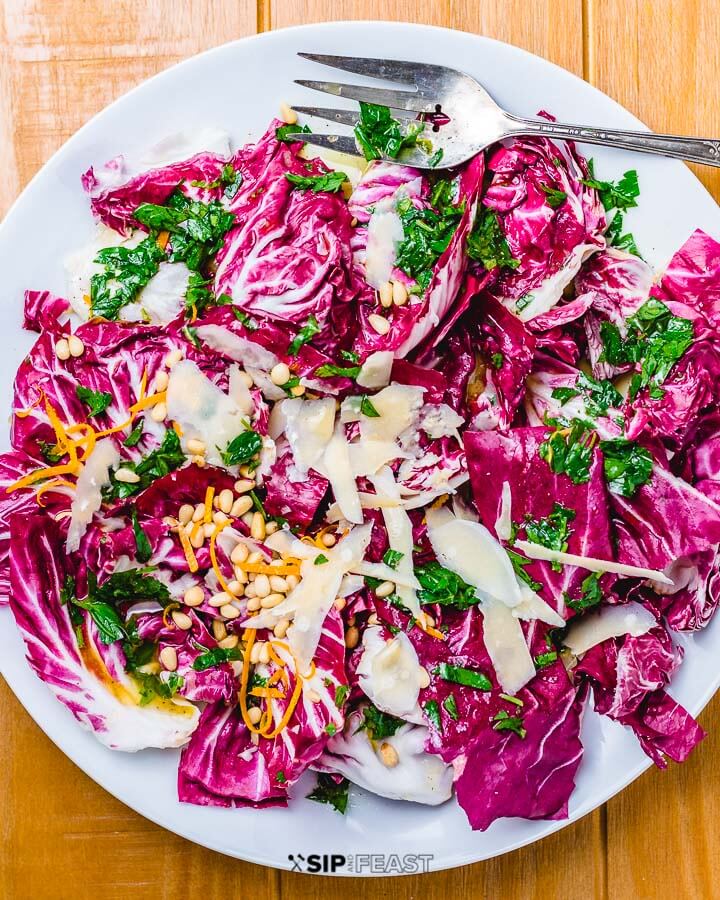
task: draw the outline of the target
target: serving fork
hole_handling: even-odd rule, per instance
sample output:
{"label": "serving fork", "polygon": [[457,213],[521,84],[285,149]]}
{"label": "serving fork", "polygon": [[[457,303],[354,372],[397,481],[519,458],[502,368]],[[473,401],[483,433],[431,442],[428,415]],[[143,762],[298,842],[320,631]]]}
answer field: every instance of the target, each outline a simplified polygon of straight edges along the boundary
{"label": "serving fork", "polygon": [[[353,57],[312,53],[298,53],[305,59],[358,75],[377,79],[405,87],[374,86],[299,79],[297,84],[342,98],[388,107],[396,119],[407,125],[420,119],[426,121],[426,134],[434,149],[429,153],[416,146],[403,151],[401,160],[384,157],[388,162],[400,162],[420,169],[451,168],[466,161],[488,146],[506,138],[521,136],[533,136],[576,141],[665,156],[720,167],[720,141],[716,140],[583,126],[517,116],[502,109],[476,80],[467,74],[445,66],[390,59]],[[298,133],[298,138],[313,145],[359,156],[354,138],[346,134]],[[354,110],[299,106],[294,106],[296,112],[351,127],[357,125],[358,115]]]}

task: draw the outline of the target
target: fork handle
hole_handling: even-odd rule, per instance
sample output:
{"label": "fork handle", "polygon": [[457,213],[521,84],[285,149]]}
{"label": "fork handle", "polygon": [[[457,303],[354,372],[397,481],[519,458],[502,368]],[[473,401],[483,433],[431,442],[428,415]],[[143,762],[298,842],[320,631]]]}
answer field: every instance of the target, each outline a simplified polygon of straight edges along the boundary
{"label": "fork handle", "polygon": [[516,117],[508,114],[507,119],[511,135],[534,136],[575,140],[586,143],[595,144],[675,158],[717,167],[720,167],[720,141],[716,140],[660,134],[649,132],[627,131],[589,127]]}

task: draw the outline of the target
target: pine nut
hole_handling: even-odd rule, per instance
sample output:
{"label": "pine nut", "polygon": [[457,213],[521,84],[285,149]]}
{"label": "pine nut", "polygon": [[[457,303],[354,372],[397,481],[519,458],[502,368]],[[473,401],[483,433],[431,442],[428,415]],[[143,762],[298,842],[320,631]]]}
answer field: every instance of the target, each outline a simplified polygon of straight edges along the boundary
{"label": "pine nut", "polygon": [[55,354],[57,358],[63,361],[67,360],[71,357],[68,339],[62,338],[55,343]]}
{"label": "pine nut", "polygon": [[395,585],[390,581],[383,581],[375,590],[375,594],[377,598],[382,599],[386,598],[393,594],[395,590]]}
{"label": "pine nut", "polygon": [[154,388],[155,392],[161,392],[167,389],[169,381],[169,375],[167,371],[163,370],[159,370],[154,377]]}
{"label": "pine nut", "polygon": [[204,442],[196,438],[192,438],[187,441],[187,449],[191,454],[200,455],[204,455],[206,452],[206,446]]}
{"label": "pine nut", "polygon": [[261,598],[267,597],[271,592],[270,582],[268,576],[264,574],[258,574],[255,579],[254,584],[256,595]]}
{"label": "pine nut", "polygon": [[304,395],[306,391],[306,386],[302,384],[299,384],[294,386],[290,389],[290,393],[293,398],[296,398]]}
{"label": "pine nut", "polygon": [[390,322],[382,316],[373,313],[368,316],[368,322],[375,332],[380,335],[386,335],[390,330]]}
{"label": "pine nut", "polygon": [[273,383],[278,386],[282,386],[288,382],[291,376],[290,370],[287,364],[281,362],[275,365],[270,372],[270,378]]}
{"label": "pine nut", "polygon": [[178,664],[177,652],[174,647],[166,646],[160,651],[159,658],[160,662],[165,670],[172,672],[176,671]]}
{"label": "pine nut", "polygon": [[192,627],[192,619],[185,613],[178,611],[173,611],[171,616],[176,626],[182,630],[190,630]]}
{"label": "pine nut", "polygon": [[262,598],[260,602],[261,608],[266,609],[273,608],[285,600],[285,595],[278,593],[272,593]]}
{"label": "pine nut", "polygon": [[424,613],[425,624],[430,627],[434,627],[436,623],[434,617],[428,613]]}
{"label": "pine nut", "polygon": [[230,604],[221,607],[220,610],[221,615],[227,619],[237,619],[240,615],[240,611],[234,606]]}
{"label": "pine nut", "polygon": [[427,670],[422,666],[419,667],[420,670],[418,674],[418,683],[420,688],[427,688],[430,684],[430,676]]}
{"label": "pine nut", "polygon": [[175,365],[182,360],[184,355],[181,349],[177,348],[166,355],[164,362],[165,366],[170,369]]}
{"label": "pine nut", "polygon": [[280,639],[284,638],[290,625],[290,621],[287,619],[283,619],[275,626],[274,631],[274,636]]}
{"label": "pine nut", "polygon": [[248,573],[239,567],[235,567],[234,570],[235,580],[240,584],[244,586],[248,584],[249,580]]}
{"label": "pine nut", "polygon": [[259,598],[253,597],[248,600],[246,608],[248,612],[257,612],[260,608],[260,602]]}
{"label": "pine nut", "polygon": [[261,648],[259,656],[259,663],[267,665],[270,661],[270,648],[269,643],[265,642]]}
{"label": "pine nut", "polygon": [[358,225],[358,221],[357,217],[353,217],[350,222],[351,227],[355,227]]}
{"label": "pine nut", "polygon": [[248,564],[252,564],[259,563],[263,561],[263,555],[260,551],[256,550],[250,553],[247,559]]}
{"label": "pine nut", "polygon": [[212,622],[212,629],[213,635],[217,641],[220,641],[227,637],[228,632],[225,623],[221,619],[215,618]]}
{"label": "pine nut", "polygon": [[239,473],[243,479],[249,479],[253,478],[254,468],[248,464],[244,464],[238,468]]}
{"label": "pine nut", "polygon": [[325,547],[330,548],[336,544],[337,540],[335,535],[331,533],[325,533],[322,537],[322,542]]}
{"label": "pine nut", "polygon": [[202,455],[194,455],[190,457],[191,463],[201,468],[205,467],[206,463],[205,457]]}
{"label": "pine nut", "polygon": [[159,402],[152,407],[151,416],[152,420],[158,423],[163,422],[167,417],[167,407],[165,402]]}
{"label": "pine nut", "polygon": [[[250,737],[251,742],[254,746],[259,747],[259,741],[260,735],[256,732],[251,732]],[[261,716],[258,719],[259,722],[259,719]],[[253,707],[256,708],[258,707]]]}
{"label": "pine nut", "polygon": [[241,369],[237,374],[238,379],[250,390],[254,385],[253,377],[247,372]]}
{"label": "pine nut", "polygon": [[230,515],[234,518],[240,518],[248,512],[252,507],[252,499],[248,496],[244,496],[236,499],[231,508]]}
{"label": "pine nut", "polygon": [[164,524],[168,526],[172,529],[176,529],[178,526],[178,520],[171,516],[165,516],[162,520]]}
{"label": "pine nut", "polygon": [[231,594],[234,598],[240,596],[244,593],[244,585],[236,580],[231,580],[227,585],[227,592]]}
{"label": "pine nut", "polygon": [[256,598],[256,591],[255,587],[254,582],[251,582],[245,586],[245,597],[249,600]]}
{"label": "pine nut", "polygon": [[230,594],[224,591],[220,591],[212,596],[208,601],[210,606],[216,608],[220,608],[232,602],[233,598]]}
{"label": "pine nut", "polygon": [[408,302],[408,294],[407,289],[404,283],[400,281],[394,281],[392,285],[392,300],[395,306],[402,306]]}
{"label": "pine nut", "polygon": [[341,597],[337,597],[334,601],[334,605],[337,610],[342,611],[345,607],[347,603],[346,599]]}
{"label": "pine nut", "polygon": [[80,357],[84,353],[85,347],[83,341],[75,335],[71,335],[68,339],[68,344],[70,355],[73,357]]}
{"label": "pine nut", "polygon": [[369,625],[380,625],[380,620],[376,613],[372,613],[368,618],[367,623]]}
{"label": "pine nut", "polygon": [[[244,524],[250,529],[252,525],[255,513],[248,511],[241,518]],[[251,504],[252,506],[252,501]]]}
{"label": "pine nut", "polygon": [[144,665],[138,666],[137,671],[143,674],[154,675],[158,675],[161,671],[161,667],[159,663],[160,662],[152,661]]}
{"label": "pine nut", "polygon": [[115,471],[115,480],[123,483],[134,484],[140,482],[140,476],[130,468],[122,467]]}
{"label": "pine nut", "polygon": [[276,575],[271,575],[269,578],[269,585],[273,592],[281,592],[286,593],[288,589],[287,583],[284,577]]}
{"label": "pine nut", "polygon": [[256,511],[253,515],[250,528],[251,528],[251,536],[254,540],[263,541],[266,536],[266,529],[265,522],[261,513]]}
{"label": "pine nut", "polygon": [[358,646],[360,636],[359,631],[357,627],[353,625],[354,626],[349,627],[346,633],[345,638],[345,644],[348,649],[353,649]]}
{"label": "pine nut", "polygon": [[183,601],[187,606],[194,607],[200,606],[204,601],[204,591],[198,584],[189,588],[184,594]]}
{"label": "pine nut", "polygon": [[191,504],[183,504],[180,508],[178,515],[179,522],[184,525],[191,521],[193,515],[194,509]]}
{"label": "pine nut", "polygon": [[191,534],[190,539],[191,546],[195,549],[199,549],[204,545],[205,536],[203,528],[199,527],[197,530],[193,529],[193,534]]}
{"label": "pine nut", "polygon": [[236,493],[241,494],[246,493],[251,490],[255,488],[255,481],[252,479],[238,479],[234,484],[234,489]]}
{"label": "pine nut", "polygon": [[288,590],[293,590],[299,583],[299,578],[295,575],[287,575],[286,580],[288,586]]}
{"label": "pine nut", "polygon": [[280,526],[277,522],[273,521],[268,521],[265,526],[266,530],[266,536],[273,534],[278,531]]}
{"label": "pine nut", "polygon": [[216,523],[212,522],[202,524],[202,528],[203,532],[205,538],[211,538],[215,532],[216,528]]}
{"label": "pine nut", "polygon": [[280,115],[282,119],[286,124],[293,125],[297,123],[298,119],[297,113],[285,102],[280,103]]}
{"label": "pine nut", "polygon": [[249,553],[249,548],[245,543],[239,542],[232,550],[230,558],[233,564],[237,565],[243,563],[247,560]]}
{"label": "pine nut", "polygon": [[254,725],[257,725],[260,721],[262,717],[262,712],[259,706],[253,706],[248,709],[247,713],[249,721]]}
{"label": "pine nut", "polygon": [[393,300],[393,285],[391,281],[386,281],[379,287],[379,297],[382,308],[388,308],[392,306]]}
{"label": "pine nut", "polygon": [[205,503],[198,503],[195,508],[192,517],[192,521],[195,522],[201,521],[205,515]]}
{"label": "pine nut", "polygon": [[259,660],[260,653],[264,642],[258,641],[253,644],[250,654],[250,660],[251,664],[257,664]]}
{"label": "pine nut", "polygon": [[232,634],[218,642],[218,646],[224,649],[233,649],[239,644],[239,638],[236,634]]}
{"label": "pine nut", "polygon": [[218,496],[218,503],[220,511],[226,514],[230,513],[233,505],[234,499],[232,490],[228,489],[223,489]]}
{"label": "pine nut", "polygon": [[219,510],[213,514],[213,522],[216,526],[226,524],[229,520],[226,514],[223,511]]}
{"label": "pine nut", "polygon": [[399,764],[399,757],[394,747],[387,742],[383,742],[380,747],[379,752],[382,763],[388,768],[393,768]]}

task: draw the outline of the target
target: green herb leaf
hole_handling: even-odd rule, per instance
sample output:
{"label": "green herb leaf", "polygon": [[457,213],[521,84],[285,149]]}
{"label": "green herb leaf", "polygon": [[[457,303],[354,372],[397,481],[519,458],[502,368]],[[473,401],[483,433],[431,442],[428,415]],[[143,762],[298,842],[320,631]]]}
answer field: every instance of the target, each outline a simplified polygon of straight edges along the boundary
{"label": "green herb leaf", "polygon": [[315,557],[314,561],[314,565],[322,565],[328,563],[328,557],[321,553]]}
{"label": "green herb leaf", "polygon": [[420,602],[426,604],[452,605],[460,609],[467,609],[479,602],[473,587],[469,585],[459,576],[436,562],[431,562],[415,568],[415,574],[422,588],[416,593]]}
{"label": "green herb leaf", "polygon": [[144,427],[144,419],[140,419],[138,423],[127,436],[123,442],[123,446],[128,447],[135,447],[140,441],[143,435]]}
{"label": "green herb leaf", "polygon": [[324,730],[328,735],[333,736],[337,733],[337,727],[334,723],[330,722],[325,726]]}
{"label": "green herb leaf", "polygon": [[441,704],[451,719],[457,721],[459,717],[456,700],[454,694],[450,692]]}
{"label": "green herb leaf", "polygon": [[332,776],[326,773],[319,773],[317,779],[317,784],[311,793],[307,795],[307,799],[317,802],[331,805],[334,809],[342,814],[346,812],[348,803],[349,787],[349,781],[342,777],[338,783]]}
{"label": "green herb leaf", "polygon": [[392,736],[405,724],[403,720],[381,711],[371,704],[369,704],[363,708],[363,721],[357,729],[355,733],[365,730],[372,741],[377,741]]}
{"label": "green herb leaf", "polygon": [[[529,541],[557,551],[565,552],[568,548],[568,541],[573,529],[569,529],[569,524],[576,516],[575,511],[555,502],[551,513],[546,517],[536,520],[528,519],[525,523],[525,530]],[[551,565],[555,571],[560,571],[562,567],[558,562]]]}
{"label": "green herb leaf", "polygon": [[355,137],[359,148],[367,160],[379,159],[384,156],[397,160],[403,150],[418,145],[418,138],[424,130],[424,122],[410,122],[405,128],[397,119],[393,118],[388,107],[360,102],[360,117],[355,129]]}
{"label": "green herb leaf", "polygon": [[609,246],[613,246],[639,257],[641,256],[633,235],[630,233],[623,233],[623,214],[619,211],[614,214],[611,222],[605,233],[605,237]]}
{"label": "green herb leaf", "polygon": [[486,675],[479,671],[468,668],[445,663],[441,663],[434,671],[437,675],[445,680],[484,691],[492,691],[492,683]]}
{"label": "green herb leaf", "polygon": [[599,580],[603,573],[593,572],[584,579],[581,584],[581,594],[579,598],[575,599],[571,599],[566,595],[566,603],[568,607],[577,612],[582,612],[589,608],[599,605],[603,598],[603,593],[599,584]]}
{"label": "green herb leaf", "polygon": [[124,499],[145,489],[156,479],[168,474],[185,463],[185,456],[181,449],[179,437],[172,429],[167,429],[161,447],[152,451],[138,463],[124,462],[122,468],[129,468],[140,476],[140,481],[136,483],[117,482],[112,472],[110,485],[103,492],[106,499]]}
{"label": "green herb leaf", "polygon": [[557,651],[548,651],[542,654],[537,655],[534,659],[534,661],[536,668],[541,669],[550,665],[557,661],[558,657]]}
{"label": "green herb leaf", "polygon": [[432,168],[436,168],[442,160],[444,153],[444,149],[440,148],[432,154],[428,160],[428,166]]}
{"label": "green herb leaf", "polygon": [[513,258],[510,249],[496,213],[485,206],[480,206],[472,231],[468,237],[466,252],[470,259],[478,261],[489,271],[495,268],[501,268],[516,269],[520,264],[520,260]]}
{"label": "green herb leaf", "polygon": [[360,359],[359,354],[353,351],[341,350],[340,355],[342,358],[355,364],[359,363]]}
{"label": "green herb leaf", "polygon": [[88,407],[88,416],[95,416],[105,412],[112,401],[112,395],[108,392],[104,392],[94,391],[79,384],[75,386],[78,398]]}
{"label": "green herb leaf", "polygon": [[389,548],[383,555],[383,562],[391,568],[396,570],[398,565],[404,556],[404,553]]}
{"label": "green herb leaf", "polygon": [[148,538],[142,527],[139,523],[137,515],[137,509],[133,506],[131,515],[132,519],[132,525],[136,543],[136,557],[139,562],[144,563],[148,562],[152,554],[152,549]]}
{"label": "green herb leaf", "polygon": [[566,474],[574,484],[586,483],[590,477],[590,469],[593,457],[593,449],[597,439],[597,435],[593,430],[589,430],[583,422],[575,420],[570,428],[560,427],[547,436],[545,441],[538,446],[538,453],[548,464],[553,472]]}
{"label": "green herb leaf", "polygon": [[453,206],[449,201],[453,183],[445,181],[451,187],[441,190],[435,189],[436,207],[416,208],[408,197],[397,201],[396,209],[403,226],[403,239],[397,246],[395,263],[398,268],[416,281],[422,290],[426,290],[432,280],[433,268],[441,256],[447,249],[456,231],[464,211],[464,205]]}
{"label": "green herb leaf", "polygon": [[597,190],[606,212],[615,209],[624,210],[637,206],[637,199],[640,193],[637,171],[633,170],[626,171],[617,183],[597,180],[594,176],[594,162],[591,158],[588,162],[588,167],[590,171],[590,177],[586,179],[581,179],[582,183]]}
{"label": "green herb leaf", "polygon": [[323,192],[328,192],[335,193],[341,190],[343,183],[348,180],[347,176],[344,172],[334,171],[325,174],[304,176],[286,173],[285,177],[296,189],[309,190],[314,193]]}
{"label": "green herb leaf", "polygon": [[192,666],[195,671],[203,671],[231,661],[240,660],[243,658],[242,650],[238,647],[232,648],[225,648],[217,647],[208,650],[200,655],[193,661]]}
{"label": "green herb leaf", "polygon": [[649,482],[652,477],[653,465],[653,458],[648,450],[635,442],[622,439],[615,439],[600,442],[604,463],[604,473],[610,490],[625,497],[632,497],[639,487]]}
{"label": "green herb leaf", "polygon": [[348,695],[350,689],[348,685],[338,684],[335,689],[335,694],[334,701],[337,708],[340,709],[344,704]]}
{"label": "green herb leaf", "polygon": [[288,350],[288,355],[292,356],[296,356],[303,345],[312,339],[314,335],[318,334],[321,330],[316,318],[314,315],[310,314],[306,323],[300,330],[290,344]]}
{"label": "green herb leaf", "polygon": [[121,247],[111,247],[100,250],[95,258],[94,262],[102,266],[104,270],[91,276],[90,290],[91,308],[92,314],[110,320],[116,320],[120,311],[125,305],[134,301],[140,292],[158,271],[160,261],[166,258],[165,252],[158,246],[154,237],[150,236],[133,248]]}
{"label": "green herb leaf", "polygon": [[380,415],[368,396],[363,395],[360,404],[360,410],[361,414],[372,418],[379,417]]}
{"label": "green herb leaf", "polygon": [[235,465],[242,465],[250,462],[258,455],[262,448],[263,443],[262,438],[257,432],[252,429],[247,429],[241,433],[229,443],[226,449],[220,453],[223,461],[226,466]]}
{"label": "green herb leaf", "polygon": [[436,700],[429,700],[423,705],[423,709],[428,720],[439,732],[443,732],[441,715],[439,705]]}
{"label": "green herb leaf", "polygon": [[546,196],[548,204],[553,208],[557,208],[563,204],[567,198],[567,194],[563,191],[544,184],[539,184],[539,186]]}
{"label": "green herb leaf", "polygon": [[130,600],[137,601],[142,600],[155,601],[164,608],[174,601],[167,586],[156,578],[141,569],[132,569],[111,574],[102,585],[93,585],[89,590],[89,596],[94,600],[114,605]]}
{"label": "green herb leaf", "polygon": [[503,354],[500,352],[492,354],[490,360],[492,368],[496,369],[496,370],[501,368],[503,364],[504,358]]}
{"label": "green herb leaf", "polygon": [[277,127],[275,134],[276,138],[279,142],[291,144],[297,142],[298,138],[290,138],[290,135],[297,133],[310,133],[311,129],[305,125],[300,125],[296,124],[287,124]]}
{"label": "green herb leaf", "polygon": [[534,580],[524,568],[533,561],[512,550],[506,549],[516,575],[519,578],[529,586],[532,590],[536,592],[542,589],[542,584]]}
{"label": "green herb leaf", "polygon": [[521,716],[511,716],[506,710],[500,710],[493,718],[493,730],[500,731],[511,731],[518,735],[523,740],[526,736],[526,730],[523,726],[523,720]]}
{"label": "green herb leaf", "polygon": [[348,367],[343,367],[332,364],[323,364],[316,369],[314,373],[317,377],[323,378],[340,377],[347,377],[353,379],[360,373],[361,367],[359,365]]}

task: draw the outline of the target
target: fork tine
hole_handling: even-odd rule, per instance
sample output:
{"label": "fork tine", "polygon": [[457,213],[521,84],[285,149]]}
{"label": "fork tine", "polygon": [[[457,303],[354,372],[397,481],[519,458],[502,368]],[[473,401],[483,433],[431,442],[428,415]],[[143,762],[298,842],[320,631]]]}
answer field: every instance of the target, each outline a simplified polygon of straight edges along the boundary
{"label": "fork tine", "polygon": [[319,134],[312,133],[310,134],[302,132],[293,136],[298,140],[312,145],[330,150],[355,156],[361,156],[353,138],[345,135]]}
{"label": "fork tine", "polygon": [[[335,108],[321,108],[293,105],[292,107],[295,112],[307,116],[324,119],[354,128],[358,121],[358,115],[356,110],[351,110]],[[396,117],[405,121],[416,121],[416,116],[413,111],[396,110]]]}
{"label": "fork tine", "polygon": [[434,104],[423,99],[421,95],[416,92],[395,91],[386,89],[303,79],[294,81],[296,84],[340,97],[388,107],[395,109],[413,110],[417,112],[425,112],[429,113],[434,111]]}
{"label": "fork tine", "polygon": [[397,60],[374,58],[362,58],[314,53],[301,52],[297,54],[302,58],[355,74],[395,81],[399,83],[416,86],[418,82],[417,76],[420,68],[417,63]]}

